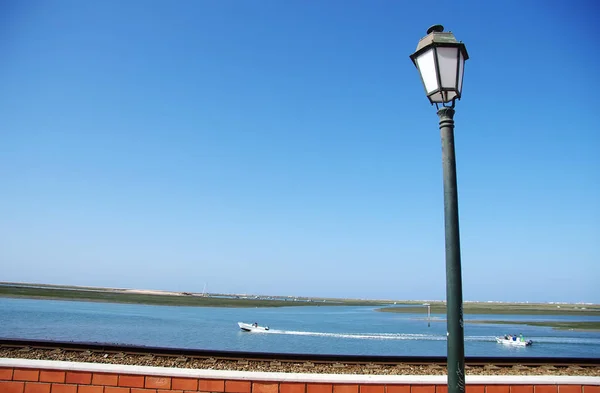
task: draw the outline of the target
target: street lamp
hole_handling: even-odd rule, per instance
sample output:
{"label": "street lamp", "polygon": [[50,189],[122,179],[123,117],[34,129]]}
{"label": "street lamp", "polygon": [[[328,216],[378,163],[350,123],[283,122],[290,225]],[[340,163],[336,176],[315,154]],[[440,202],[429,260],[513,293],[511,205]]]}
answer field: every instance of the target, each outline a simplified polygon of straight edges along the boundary
{"label": "street lamp", "polygon": [[464,334],[459,225],[455,152],[454,145],[454,112],[455,100],[461,98],[464,68],[464,64],[468,57],[465,45],[457,41],[451,32],[444,32],[442,25],[436,25],[429,28],[426,36],[419,41],[416,52],[409,56],[419,71],[429,102],[437,106],[441,133],[444,195],[446,264],[447,330],[447,351],[448,393],[465,393],[464,361]]}

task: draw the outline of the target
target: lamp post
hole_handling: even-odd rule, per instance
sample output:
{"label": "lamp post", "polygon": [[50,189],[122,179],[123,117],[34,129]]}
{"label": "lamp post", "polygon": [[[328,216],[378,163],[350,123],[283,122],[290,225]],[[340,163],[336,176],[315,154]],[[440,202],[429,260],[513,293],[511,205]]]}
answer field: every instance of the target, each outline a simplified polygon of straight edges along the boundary
{"label": "lamp post", "polygon": [[443,26],[437,25],[428,28],[426,36],[419,41],[416,51],[410,57],[419,71],[429,102],[437,106],[441,133],[443,174],[446,259],[447,337],[447,357],[448,393],[465,393],[464,359],[464,335],[459,226],[457,185],[454,140],[454,112],[455,100],[461,98],[464,64],[468,57],[465,45],[457,41],[451,32],[444,32]]}

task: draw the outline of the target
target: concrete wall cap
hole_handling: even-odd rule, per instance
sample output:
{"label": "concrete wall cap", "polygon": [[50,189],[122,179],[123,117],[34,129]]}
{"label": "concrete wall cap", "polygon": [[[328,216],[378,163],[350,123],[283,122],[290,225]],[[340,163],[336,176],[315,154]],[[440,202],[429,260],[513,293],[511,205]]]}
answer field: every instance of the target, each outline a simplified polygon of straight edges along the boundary
{"label": "concrete wall cap", "polygon": [[[446,384],[447,380],[446,375],[371,375],[337,374],[287,373],[216,370],[138,366],[115,364],[92,363],[26,359],[0,358],[0,367],[46,369],[53,370],[142,375],[151,376],[179,377],[228,380],[293,382],[314,383],[391,384]],[[584,376],[556,376],[552,375],[540,376],[524,376],[520,375],[508,376],[494,376],[466,375],[466,384],[488,385],[497,384],[523,385],[556,385],[560,384],[585,385],[600,385],[600,377]]]}

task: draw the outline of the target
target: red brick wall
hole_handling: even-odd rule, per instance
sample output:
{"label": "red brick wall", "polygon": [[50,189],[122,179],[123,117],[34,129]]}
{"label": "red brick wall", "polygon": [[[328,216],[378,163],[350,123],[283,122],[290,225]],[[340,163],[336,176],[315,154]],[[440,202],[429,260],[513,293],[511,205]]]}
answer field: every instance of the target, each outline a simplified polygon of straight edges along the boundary
{"label": "red brick wall", "polygon": [[[281,382],[276,381],[270,382],[259,381],[225,380],[151,376],[72,371],[13,368],[0,368],[0,393],[182,393],[193,392],[216,393],[447,393],[446,385],[364,384]],[[600,385],[494,385],[467,385],[466,389],[467,393],[600,393]]]}

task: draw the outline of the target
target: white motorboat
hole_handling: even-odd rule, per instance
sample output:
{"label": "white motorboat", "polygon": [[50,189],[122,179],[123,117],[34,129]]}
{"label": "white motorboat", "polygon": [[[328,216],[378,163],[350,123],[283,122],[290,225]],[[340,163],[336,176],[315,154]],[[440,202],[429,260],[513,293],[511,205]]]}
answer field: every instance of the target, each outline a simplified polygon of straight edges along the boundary
{"label": "white motorboat", "polygon": [[515,336],[506,336],[502,337],[496,337],[496,341],[501,344],[513,346],[523,346],[523,347],[532,345],[533,341],[531,340],[525,340]]}
{"label": "white motorboat", "polygon": [[269,330],[269,326],[259,326],[257,323],[251,324],[240,322],[238,322],[239,327],[244,331],[251,332],[265,332]]}

